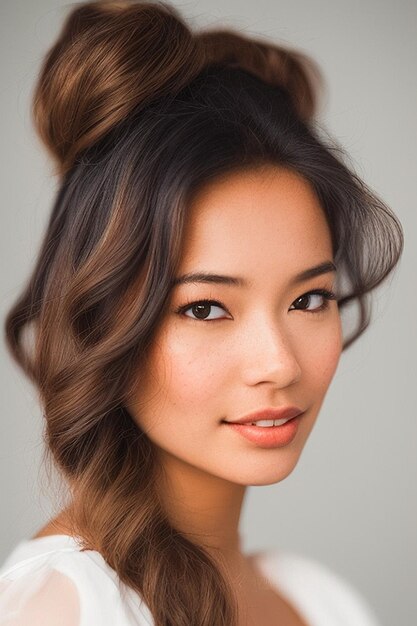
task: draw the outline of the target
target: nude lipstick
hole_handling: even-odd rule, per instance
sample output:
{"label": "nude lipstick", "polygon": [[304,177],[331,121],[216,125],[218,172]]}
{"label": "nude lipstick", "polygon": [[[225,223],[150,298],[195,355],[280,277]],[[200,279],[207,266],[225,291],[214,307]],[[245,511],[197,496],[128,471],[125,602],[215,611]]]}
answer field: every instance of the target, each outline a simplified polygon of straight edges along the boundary
{"label": "nude lipstick", "polygon": [[225,425],[258,446],[264,448],[273,448],[286,446],[292,442],[296,436],[303,411],[297,407],[289,406],[291,407],[268,408],[253,412],[233,421],[222,421]]}

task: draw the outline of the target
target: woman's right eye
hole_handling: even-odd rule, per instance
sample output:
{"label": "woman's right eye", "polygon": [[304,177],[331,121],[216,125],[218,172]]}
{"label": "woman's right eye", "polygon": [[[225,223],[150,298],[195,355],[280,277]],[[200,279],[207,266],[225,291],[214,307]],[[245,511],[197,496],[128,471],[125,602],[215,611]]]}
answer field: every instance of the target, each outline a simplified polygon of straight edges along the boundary
{"label": "woman's right eye", "polygon": [[[221,319],[225,317],[220,313],[226,310],[224,306],[220,302],[212,300],[200,300],[202,301],[190,302],[177,308],[175,311],[177,313],[198,321],[213,321],[216,319]],[[215,316],[210,318],[208,317],[213,309],[217,309]],[[186,311],[191,311],[193,315],[188,315]]]}

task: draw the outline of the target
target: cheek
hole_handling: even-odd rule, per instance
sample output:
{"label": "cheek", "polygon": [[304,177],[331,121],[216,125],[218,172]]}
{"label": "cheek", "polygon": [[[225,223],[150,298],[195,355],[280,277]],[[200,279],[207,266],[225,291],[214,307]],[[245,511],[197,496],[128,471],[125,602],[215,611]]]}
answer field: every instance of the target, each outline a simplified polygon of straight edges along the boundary
{"label": "cheek", "polygon": [[[191,414],[194,421],[198,421],[198,416],[204,413],[207,417],[207,410],[214,415],[221,409],[220,405],[226,370],[230,363],[230,358],[216,346],[215,342],[210,343],[208,333],[196,332],[181,333],[174,323],[171,328],[161,332],[149,357],[147,367],[135,390],[135,396],[143,402],[149,410],[143,413],[150,417],[158,411],[158,416],[165,421],[170,419],[174,420],[177,427],[183,422],[189,425]],[[217,410],[215,402],[220,403]]]}
{"label": "cheek", "polygon": [[166,388],[171,400],[175,401],[180,405],[186,405],[192,409],[196,406],[210,406],[220,390],[229,361],[225,353],[220,350],[216,342],[211,342],[208,333],[199,332],[197,328],[195,334],[189,333],[185,336],[175,332],[167,333],[164,338],[163,351],[165,358],[158,363],[158,378],[166,374],[167,384]]}
{"label": "cheek", "polygon": [[338,365],[341,356],[343,340],[341,322],[338,313],[331,324],[322,327],[319,333],[312,337],[309,349],[305,352],[304,367],[311,383],[318,392],[325,392],[330,384]]}

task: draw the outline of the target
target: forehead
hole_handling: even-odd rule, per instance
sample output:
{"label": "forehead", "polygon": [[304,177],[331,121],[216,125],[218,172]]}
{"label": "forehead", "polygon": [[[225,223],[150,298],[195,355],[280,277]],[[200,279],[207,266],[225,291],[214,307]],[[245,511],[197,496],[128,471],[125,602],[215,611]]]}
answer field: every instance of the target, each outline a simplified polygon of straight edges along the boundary
{"label": "forehead", "polygon": [[194,197],[189,207],[185,229],[181,268],[186,271],[198,269],[213,271],[228,271],[251,278],[263,272],[295,273],[332,257],[331,235],[323,210],[311,185],[297,173],[277,167],[270,166],[231,174],[204,186]]}

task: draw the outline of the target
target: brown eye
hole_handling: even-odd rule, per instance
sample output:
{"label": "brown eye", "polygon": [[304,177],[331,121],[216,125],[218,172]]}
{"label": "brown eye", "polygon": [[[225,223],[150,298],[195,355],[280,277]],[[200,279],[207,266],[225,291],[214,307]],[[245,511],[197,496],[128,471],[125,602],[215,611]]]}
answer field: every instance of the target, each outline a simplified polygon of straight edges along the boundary
{"label": "brown eye", "polygon": [[[328,308],[329,306],[329,300],[336,299],[336,295],[332,292],[323,289],[314,291],[304,294],[295,300],[293,304],[301,303],[301,305],[292,310],[300,310],[313,313],[318,313]],[[311,302],[311,299],[315,296],[322,299],[324,301],[318,307],[308,308]]]}
{"label": "brown eye", "polygon": [[[210,300],[201,300],[203,301],[192,302],[186,305],[180,307],[175,311],[180,314],[195,320],[210,321],[224,317],[225,309],[219,302]],[[214,310],[218,311],[214,311],[214,317],[208,317]],[[191,310],[192,316],[186,313]]]}
{"label": "brown eye", "polygon": [[196,304],[191,307],[190,308],[194,315],[199,319],[206,319],[211,311],[212,305],[210,305],[205,303],[203,304]]}
{"label": "brown eye", "polygon": [[[312,298],[312,295],[304,295],[300,297],[294,302],[302,305],[299,308],[303,310],[308,308]],[[322,296],[318,296],[322,298],[324,297]]]}

